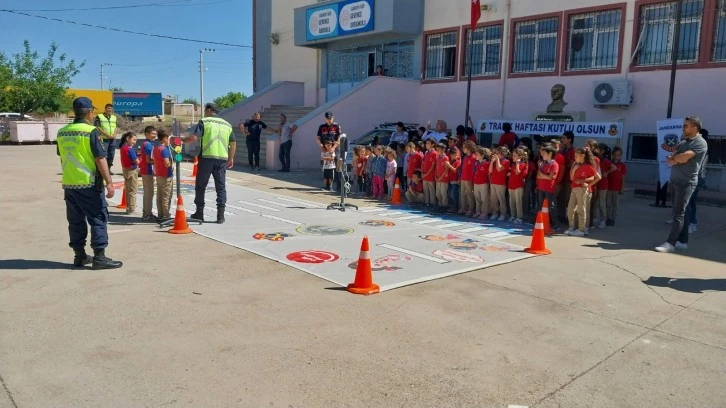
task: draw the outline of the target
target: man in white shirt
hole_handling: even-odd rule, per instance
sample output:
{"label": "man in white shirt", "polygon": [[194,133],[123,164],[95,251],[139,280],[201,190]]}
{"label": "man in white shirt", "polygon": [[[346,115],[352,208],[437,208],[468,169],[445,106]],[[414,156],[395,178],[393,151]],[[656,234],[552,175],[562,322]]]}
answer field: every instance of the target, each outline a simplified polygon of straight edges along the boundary
{"label": "man in white shirt", "polygon": [[446,131],[447,127],[447,123],[443,120],[438,120],[435,126],[435,130],[430,130],[430,121],[427,126],[428,130],[422,137],[422,141],[425,141],[429,139],[434,139],[438,144],[442,140],[447,137]]}
{"label": "man in white shirt", "polygon": [[292,145],[292,140],[294,133],[297,129],[296,125],[287,123],[287,118],[285,114],[280,114],[280,124],[277,132],[279,136],[280,146],[280,150],[278,156],[283,168],[278,172],[289,172],[290,170],[291,161],[290,157]]}

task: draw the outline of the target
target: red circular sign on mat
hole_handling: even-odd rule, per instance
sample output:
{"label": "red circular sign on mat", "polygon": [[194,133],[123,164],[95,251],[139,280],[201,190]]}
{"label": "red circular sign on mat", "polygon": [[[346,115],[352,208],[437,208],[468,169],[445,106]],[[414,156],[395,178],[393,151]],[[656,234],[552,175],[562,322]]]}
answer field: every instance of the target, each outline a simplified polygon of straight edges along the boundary
{"label": "red circular sign on mat", "polygon": [[319,264],[329,262],[334,262],[338,260],[339,256],[335,254],[330,252],[313,250],[307,251],[300,251],[291,253],[287,255],[287,259],[296,262],[300,263]]}

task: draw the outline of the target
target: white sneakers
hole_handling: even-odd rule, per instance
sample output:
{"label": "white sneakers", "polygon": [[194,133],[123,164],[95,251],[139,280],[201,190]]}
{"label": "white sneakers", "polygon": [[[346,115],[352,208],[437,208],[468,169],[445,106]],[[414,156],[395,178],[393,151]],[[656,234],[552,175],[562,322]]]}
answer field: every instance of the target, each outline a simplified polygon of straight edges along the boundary
{"label": "white sneakers", "polygon": [[662,253],[673,253],[677,250],[687,250],[688,248],[688,244],[684,243],[678,242],[677,241],[675,245],[670,244],[669,242],[665,242],[665,243],[659,246],[655,247],[655,251]]}
{"label": "white sneakers", "polygon": [[600,221],[598,225],[597,225],[599,229],[602,229],[606,228],[606,222],[607,221],[603,220],[601,221]]}
{"label": "white sneakers", "polygon": [[689,224],[689,234],[692,234],[698,231],[697,224]]}

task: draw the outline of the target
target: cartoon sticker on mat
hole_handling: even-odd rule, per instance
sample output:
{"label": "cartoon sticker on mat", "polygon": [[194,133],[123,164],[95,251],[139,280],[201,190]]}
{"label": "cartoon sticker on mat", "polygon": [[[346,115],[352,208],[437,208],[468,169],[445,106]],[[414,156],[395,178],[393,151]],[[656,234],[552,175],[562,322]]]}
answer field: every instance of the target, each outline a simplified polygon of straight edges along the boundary
{"label": "cartoon sticker on mat", "polygon": [[418,236],[422,239],[430,241],[439,241],[456,240],[461,239],[461,237],[453,234],[450,234],[445,236],[433,235],[426,235]]}
{"label": "cartoon sticker on mat", "polygon": [[358,223],[361,225],[373,227],[390,227],[395,226],[395,223],[390,221],[380,220],[369,220]]}
{"label": "cartoon sticker on mat", "polygon": [[514,251],[517,249],[516,248],[506,245],[497,245],[489,244],[491,245],[486,245],[481,247],[481,249],[490,252],[505,252]]}
{"label": "cartoon sticker on mat", "polygon": [[304,225],[297,228],[296,231],[302,234],[320,236],[326,236],[345,235],[353,233],[354,229],[349,227],[332,225]]}
{"label": "cartoon sticker on mat", "polygon": [[301,251],[291,253],[286,256],[288,260],[300,263],[313,264],[318,264],[334,262],[339,259],[339,255],[329,252],[325,251],[311,250]]}
{"label": "cartoon sticker on mat", "polygon": [[292,237],[294,235],[285,233],[276,232],[274,233],[257,233],[253,235],[253,238],[257,240],[266,240],[275,242],[282,241],[286,238]]}
{"label": "cartoon sticker on mat", "polygon": [[[413,260],[412,258],[407,256],[395,255],[389,255],[387,256],[381,257],[371,261],[371,267],[372,271],[376,272],[381,271],[390,272],[402,269],[401,267],[392,265],[396,262]],[[353,261],[348,266],[349,268],[355,270],[357,269],[358,261]]]}
{"label": "cartoon sticker on mat", "polygon": [[478,247],[478,241],[471,239],[467,239],[462,241],[456,241],[448,242],[448,246],[453,249],[462,250],[468,250],[466,251],[476,250]]}
{"label": "cartoon sticker on mat", "polygon": [[484,262],[483,258],[477,255],[470,253],[463,252],[449,249],[450,250],[437,250],[433,251],[433,255],[440,257],[445,260],[452,261],[460,262],[479,263]]}

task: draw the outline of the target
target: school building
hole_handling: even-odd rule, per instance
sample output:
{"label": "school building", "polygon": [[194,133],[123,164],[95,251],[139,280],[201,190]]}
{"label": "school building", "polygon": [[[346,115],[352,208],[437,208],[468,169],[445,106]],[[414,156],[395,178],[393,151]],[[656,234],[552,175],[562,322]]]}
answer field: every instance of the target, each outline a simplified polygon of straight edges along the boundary
{"label": "school building", "polygon": [[[679,14],[676,1],[652,0],[627,0],[619,3],[608,0],[481,0],[482,16],[475,28],[470,27],[471,0],[254,0],[254,96],[223,114],[232,121],[246,120],[253,111],[296,110],[301,116],[295,119],[300,129],[293,147],[293,168],[317,168],[320,155],[313,142],[316,129],[323,120],[323,112],[330,110],[352,140],[379,123],[397,121],[420,123],[444,118],[451,129],[464,122],[469,63],[471,59],[471,117],[476,124],[481,120],[571,120],[582,122],[622,122],[622,136],[618,142],[624,149],[630,171],[629,180],[651,183],[658,179],[656,121],[667,117],[673,51],[679,52],[672,113],[675,118],[693,115],[701,117],[711,136],[707,188],[726,192],[726,116],[722,96],[726,94],[726,0],[682,0]],[[546,116],[555,84],[565,85],[563,118]],[[278,166],[270,144],[267,166]],[[384,76],[375,76],[376,66],[382,65]]]}

